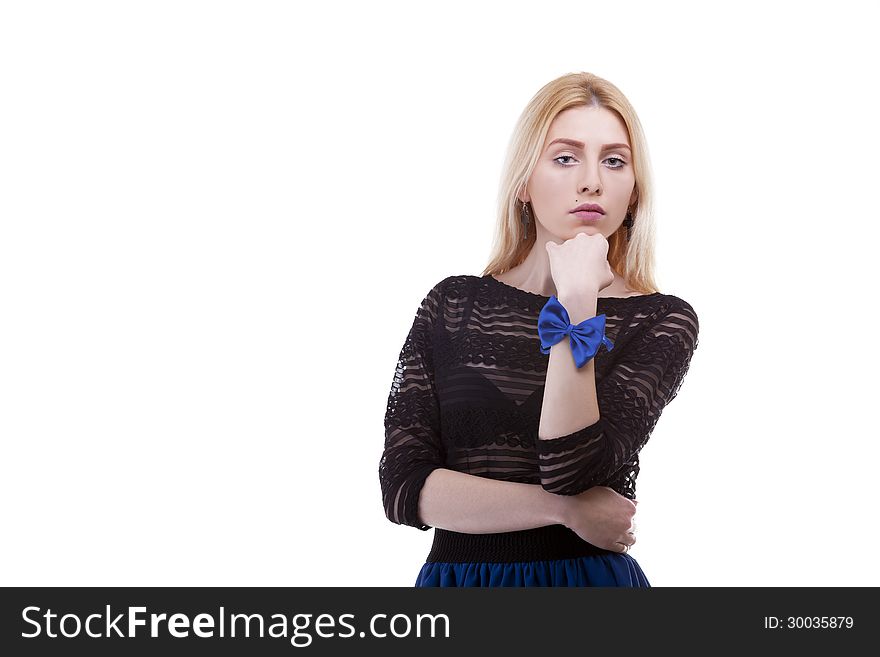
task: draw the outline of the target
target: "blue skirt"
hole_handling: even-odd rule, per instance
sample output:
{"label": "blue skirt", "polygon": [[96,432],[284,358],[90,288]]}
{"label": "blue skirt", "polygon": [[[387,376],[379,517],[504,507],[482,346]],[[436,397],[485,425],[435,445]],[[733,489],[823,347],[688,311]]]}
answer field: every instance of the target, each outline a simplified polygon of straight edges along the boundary
{"label": "blue skirt", "polygon": [[415,587],[642,587],[646,588],[651,586],[644,572],[634,558],[624,553],[610,553],[565,559],[512,562],[426,562],[422,567],[415,582]]}

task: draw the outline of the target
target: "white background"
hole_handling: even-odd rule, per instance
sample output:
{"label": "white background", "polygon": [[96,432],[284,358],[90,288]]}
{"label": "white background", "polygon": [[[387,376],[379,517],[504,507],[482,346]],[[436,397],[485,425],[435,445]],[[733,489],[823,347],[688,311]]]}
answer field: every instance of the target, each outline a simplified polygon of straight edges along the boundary
{"label": "white background", "polygon": [[566,72],[589,71],[615,82],[634,104],[647,134],[656,182],[660,290],[689,300],[701,319],[700,343],[687,378],[642,453],[635,556],[654,586],[879,586],[876,473],[878,459],[876,326],[877,166],[876,32],[865,2],[647,3],[584,2],[422,3],[151,2],[7,2],[0,9],[0,434],[2,442],[0,582],[5,585],[412,586],[434,534],[392,524],[384,516],[378,478],[385,406],[397,357],[420,301],[434,284],[451,274],[480,274],[488,256],[504,150],[518,113],[541,86]]}

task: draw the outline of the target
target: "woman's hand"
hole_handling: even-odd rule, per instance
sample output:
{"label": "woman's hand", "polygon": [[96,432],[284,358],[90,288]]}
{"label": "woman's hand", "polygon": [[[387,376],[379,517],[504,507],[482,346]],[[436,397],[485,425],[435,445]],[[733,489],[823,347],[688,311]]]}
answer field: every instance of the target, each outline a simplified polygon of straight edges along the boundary
{"label": "woman's hand", "polygon": [[636,502],[621,495],[612,489],[604,486],[595,486],[580,494],[571,496],[560,496],[563,500],[563,524],[584,540],[598,547],[615,552],[625,552],[624,545],[631,546],[636,542],[634,533],[635,529],[633,518],[636,512]]}
{"label": "woman's hand", "polygon": [[565,241],[561,245],[551,240],[545,243],[550,262],[551,275],[557,290],[557,298],[567,295],[578,295],[588,292],[598,292],[612,284],[614,280],[614,274],[607,260],[607,255],[609,246],[606,238],[600,233],[592,234],[578,233],[575,237]]}

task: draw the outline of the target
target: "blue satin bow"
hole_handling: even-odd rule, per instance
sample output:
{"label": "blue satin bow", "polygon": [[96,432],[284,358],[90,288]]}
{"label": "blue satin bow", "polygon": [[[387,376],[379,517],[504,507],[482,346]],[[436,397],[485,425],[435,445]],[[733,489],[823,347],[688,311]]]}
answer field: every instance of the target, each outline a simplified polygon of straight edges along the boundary
{"label": "blue satin bow", "polygon": [[571,324],[567,311],[554,295],[546,303],[538,316],[538,332],[541,342],[541,353],[549,355],[551,347],[561,341],[565,336],[569,334],[572,353],[577,367],[580,368],[596,355],[600,344],[604,344],[609,352],[613,347],[613,342],[604,335],[606,315],[602,314],[589,318],[576,325]]}

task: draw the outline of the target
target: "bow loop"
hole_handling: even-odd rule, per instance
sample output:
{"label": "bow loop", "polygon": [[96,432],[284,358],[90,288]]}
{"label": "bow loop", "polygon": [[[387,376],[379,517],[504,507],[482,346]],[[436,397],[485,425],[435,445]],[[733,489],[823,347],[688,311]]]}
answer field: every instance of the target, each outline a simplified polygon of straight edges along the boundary
{"label": "bow loop", "polygon": [[600,344],[604,344],[609,352],[613,347],[613,342],[604,335],[606,315],[602,314],[587,319],[575,325],[571,323],[567,311],[554,295],[545,304],[538,317],[538,332],[541,343],[540,351],[544,354],[549,354],[551,347],[569,335],[572,353],[577,367],[580,368],[596,355]]}

